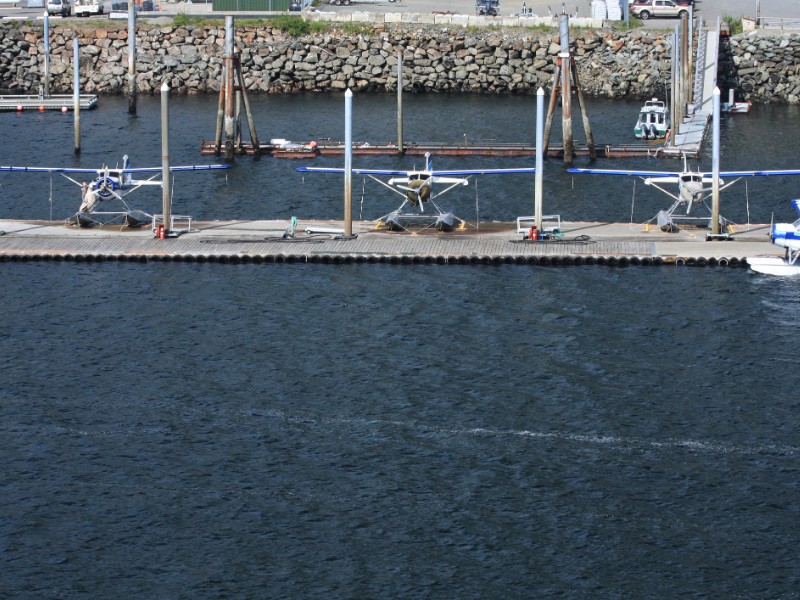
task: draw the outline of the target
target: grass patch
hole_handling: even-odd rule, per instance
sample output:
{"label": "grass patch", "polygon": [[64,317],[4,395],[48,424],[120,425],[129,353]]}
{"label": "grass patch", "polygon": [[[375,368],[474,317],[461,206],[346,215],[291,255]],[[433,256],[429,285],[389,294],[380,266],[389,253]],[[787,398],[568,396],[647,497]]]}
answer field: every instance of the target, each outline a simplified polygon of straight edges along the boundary
{"label": "grass patch", "polygon": [[290,16],[278,16],[267,20],[268,23],[290,35],[295,37],[310,34],[326,32],[327,25],[323,23],[306,21],[300,17]]}
{"label": "grass patch", "polygon": [[373,25],[369,23],[349,22],[339,23],[339,24],[343,33],[347,35],[364,35],[371,34],[375,29]]}
{"label": "grass patch", "polygon": [[202,17],[190,16],[183,13],[177,13],[173,18],[173,25],[176,27],[199,26],[208,24],[206,20]]}
{"label": "grass patch", "polygon": [[722,19],[724,22],[728,23],[730,34],[733,35],[739,34],[743,32],[743,27],[741,19],[726,15]]}
{"label": "grass patch", "polygon": [[640,20],[629,16],[628,24],[626,25],[624,20],[619,21],[612,24],[612,29],[619,31],[628,31],[642,27],[643,22]]}

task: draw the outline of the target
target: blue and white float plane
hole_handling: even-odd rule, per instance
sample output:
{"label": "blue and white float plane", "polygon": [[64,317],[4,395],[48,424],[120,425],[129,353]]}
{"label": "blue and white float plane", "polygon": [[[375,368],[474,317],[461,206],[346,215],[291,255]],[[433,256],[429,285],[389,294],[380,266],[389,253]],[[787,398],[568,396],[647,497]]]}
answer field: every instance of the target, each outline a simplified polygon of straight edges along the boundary
{"label": "blue and white float plane", "polygon": [[[748,264],[753,271],[766,274],[783,276],[800,274],[800,262],[798,258],[800,254],[800,218],[791,223],[774,223],[771,228],[770,237],[773,244],[785,248],[785,254],[784,258],[774,257],[758,257],[748,258]],[[791,203],[796,212],[800,215],[800,199],[794,199]]]}
{"label": "blue and white float plane", "polygon": [[[352,168],[351,173],[358,175],[365,175],[404,198],[403,202],[397,209],[377,220],[384,221],[391,230],[405,230],[403,223],[422,219],[424,215],[424,203],[429,202],[434,206],[436,212],[428,217],[439,231],[451,231],[456,224],[464,222],[451,213],[443,211],[435,200],[457,186],[468,184],[469,177],[476,175],[534,173],[536,168],[479,169],[457,170],[431,170],[430,153],[425,153],[425,168],[420,170],[389,170]],[[296,171],[307,173],[331,173],[342,174],[346,171],[342,168],[300,167]],[[433,185],[441,185],[445,186],[442,190],[434,193]],[[408,206],[412,207],[419,213],[403,211]],[[378,177],[391,177],[387,182]]]}
{"label": "blue and white float plane", "polygon": [[[81,226],[92,226],[119,219],[128,226],[139,226],[152,222],[152,215],[137,209],[132,209],[126,201],[125,197],[142,186],[161,186],[162,182],[159,177],[163,172],[162,167],[132,168],[128,156],[124,155],[121,167],[110,167],[104,166],[98,169],[82,168],[8,166],[0,166],[0,172],[48,173],[61,175],[81,188],[81,204],[77,213],[68,219],[69,223]],[[196,171],[205,171],[231,168],[230,165],[221,164],[203,165],[171,166],[169,172]],[[124,209],[110,212],[96,210],[102,201],[118,200]],[[70,175],[88,174],[94,178],[88,183],[78,181]],[[139,174],[152,174],[148,179],[134,179]]]}
{"label": "blue and white float plane", "polygon": [[[674,203],[669,209],[660,211],[656,217],[658,225],[662,230],[672,232],[679,230],[673,219],[692,220],[701,220],[701,218],[688,216],[696,205],[703,205],[708,208],[705,202],[711,195],[713,172],[690,171],[684,158],[684,169],[679,172],[671,172],[640,170],[621,170],[569,168],[567,172],[600,175],[616,175],[637,176],[644,180],[645,185],[650,185],[674,199]],[[740,171],[723,171],[719,173],[720,191],[734,184],[744,177],[763,176],[781,176],[800,175],[800,170],[744,170]],[[661,186],[661,184],[678,184],[677,194],[671,192]],[[677,209],[685,205],[685,211],[683,215],[676,214]],[[721,225],[727,226],[727,221],[720,216]],[[728,183],[723,182],[722,177],[734,179]]]}

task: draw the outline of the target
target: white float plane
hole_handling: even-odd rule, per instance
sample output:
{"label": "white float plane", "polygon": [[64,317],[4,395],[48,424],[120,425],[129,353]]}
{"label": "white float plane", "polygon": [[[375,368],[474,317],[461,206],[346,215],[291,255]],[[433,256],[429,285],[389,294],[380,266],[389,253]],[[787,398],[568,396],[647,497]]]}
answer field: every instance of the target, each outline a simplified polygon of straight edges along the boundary
{"label": "white float plane", "polygon": [[[92,226],[119,219],[128,226],[139,226],[152,222],[152,215],[140,210],[131,208],[124,197],[142,186],[161,186],[162,182],[159,177],[163,171],[161,167],[131,168],[128,156],[124,155],[121,167],[110,167],[104,166],[98,169],[84,168],[0,166],[0,172],[48,173],[61,175],[81,188],[82,201],[78,211],[68,219],[69,223],[81,226]],[[170,166],[170,172],[193,171],[205,171],[231,168],[229,164]],[[122,205],[124,210],[110,211],[96,211],[102,201],[118,200]],[[88,183],[76,180],[73,175],[90,175],[94,178]],[[138,174],[152,174],[148,179],[134,179]]]}
{"label": "white float plane", "polygon": [[[704,220],[711,217],[690,217],[691,211],[697,205],[708,207],[705,201],[711,197],[713,172],[690,171],[684,157],[684,170],[677,172],[672,172],[641,170],[623,170],[568,168],[567,172],[603,175],[624,175],[641,177],[646,185],[650,185],[674,199],[674,203],[669,209],[660,211],[656,217],[661,230],[673,232],[679,230],[674,220]],[[720,171],[719,176],[720,191],[726,189],[744,177],[761,176],[779,176],[800,175],[800,170],[745,170],[741,171]],[[675,194],[664,188],[661,184],[678,184],[678,190]],[[675,213],[681,206],[685,206],[685,213],[682,215]],[[727,226],[727,221],[721,217],[721,225]],[[722,177],[734,179],[726,184]]]}
{"label": "white float plane", "polygon": [[[353,168],[351,172],[357,175],[365,175],[404,198],[403,203],[395,210],[377,220],[385,222],[391,230],[405,230],[404,222],[418,221],[426,218],[431,219],[439,231],[451,231],[456,224],[461,224],[462,220],[449,212],[445,212],[434,200],[460,185],[467,185],[472,175],[534,173],[536,168],[479,169],[457,170],[431,170],[430,153],[425,153],[425,168],[421,170],[390,170]],[[331,173],[344,174],[344,168],[300,167],[297,171],[305,173]],[[431,202],[436,212],[428,216],[424,216],[424,206],[425,202]],[[412,207],[419,213],[403,211],[408,206]],[[434,192],[434,186],[445,186],[439,191]],[[387,182],[378,177],[391,177]]]}
{"label": "white float plane", "polygon": [[[773,244],[786,249],[784,258],[772,257],[758,257],[748,258],[748,263],[753,271],[766,274],[786,276],[800,274],[800,262],[798,258],[800,254],[800,218],[791,223],[774,223],[771,228],[770,237]],[[800,215],[800,200],[794,199],[791,203],[796,212]]]}

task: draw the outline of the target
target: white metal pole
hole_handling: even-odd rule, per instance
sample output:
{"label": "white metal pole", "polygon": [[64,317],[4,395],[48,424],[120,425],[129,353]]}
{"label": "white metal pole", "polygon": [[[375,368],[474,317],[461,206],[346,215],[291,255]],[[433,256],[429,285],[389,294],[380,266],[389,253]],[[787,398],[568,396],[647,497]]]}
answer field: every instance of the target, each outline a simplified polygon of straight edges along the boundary
{"label": "white metal pole", "polygon": [[74,153],[79,154],[81,149],[80,136],[80,59],[79,40],[76,36],[73,40],[73,102],[74,124]]}
{"label": "white metal pole", "polygon": [[719,149],[720,141],[720,91],[718,87],[715,87],[713,93],[713,114],[712,137],[712,233],[717,236],[720,232],[719,215],[720,201],[719,194],[720,190],[719,183],[719,167],[720,153]]}
{"label": "white metal pole", "polygon": [[46,11],[44,14],[44,47],[45,51],[44,62],[44,97],[50,97],[50,84],[49,80],[50,64],[50,39],[49,15]]}
{"label": "white metal pole", "polygon": [[544,100],[545,92],[541,86],[537,91],[537,107],[536,130],[535,189],[535,223],[538,231],[542,230],[543,182],[543,174],[544,152],[543,146],[544,128]]}
{"label": "white metal pole", "polygon": [[344,188],[344,234],[346,238],[352,236],[352,99],[353,95],[352,91],[348,88],[345,93],[345,163],[344,167],[345,171]]}
{"label": "white metal pole", "polygon": [[169,96],[170,88],[166,80],[161,87],[161,116],[162,138],[162,208],[164,228],[165,235],[171,231],[171,194],[170,171],[169,140]]}
{"label": "white metal pole", "polygon": [[403,105],[402,101],[403,89],[403,75],[402,71],[403,63],[403,52],[401,48],[398,54],[397,61],[397,107],[398,153],[402,154],[404,152],[403,129]]}

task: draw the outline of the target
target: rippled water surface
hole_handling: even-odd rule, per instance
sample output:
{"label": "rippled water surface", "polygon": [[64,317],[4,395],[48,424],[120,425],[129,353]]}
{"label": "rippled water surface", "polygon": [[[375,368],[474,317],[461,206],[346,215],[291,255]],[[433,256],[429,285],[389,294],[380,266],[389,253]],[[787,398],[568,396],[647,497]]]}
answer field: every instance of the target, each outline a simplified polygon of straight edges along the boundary
{"label": "rippled water surface", "polygon": [[[161,166],[160,98],[139,97],[137,116],[128,116],[125,97],[102,97],[96,110],[81,112],[81,154],[75,156],[72,114],[27,112],[4,115],[0,126],[8,142],[0,158],[3,165],[97,168],[121,163],[122,154],[129,154],[134,166]],[[294,171],[299,165],[342,166],[341,156],[310,160],[238,159],[230,172],[178,173],[174,175],[174,211],[199,219],[342,218],[343,181],[338,175],[303,175]],[[456,143],[490,140],[535,143],[535,101],[534,97],[407,95],[404,101],[405,141]],[[547,160],[544,176],[544,211],[571,220],[645,222],[672,203],[671,198],[633,178],[571,175],[559,160]],[[755,107],[750,114],[723,116],[720,169],[797,169],[796,141],[800,135],[799,107]],[[333,95],[251,97],[259,139],[283,138],[302,142],[326,136],[340,141],[344,137],[343,98]],[[529,175],[482,176],[440,198],[442,205],[469,220],[510,220],[533,212],[533,176]],[[79,188],[59,175],[0,173],[0,218],[66,218],[74,213],[80,203]],[[800,195],[799,177],[776,177],[742,180],[722,193],[721,214],[738,224],[794,219],[789,200]],[[171,164],[211,163],[215,158],[199,156],[200,139],[214,139],[218,98],[211,96],[171,98],[169,139]],[[396,141],[396,98],[392,95],[355,95],[353,102],[353,140],[370,143]],[[590,99],[587,109],[597,144],[628,144],[634,142],[632,130],[640,103]],[[398,197],[368,178],[353,177],[354,218],[375,219],[398,207]],[[534,158],[434,157],[434,169],[534,166]],[[597,160],[596,168],[679,170],[683,165],[673,159],[635,158]],[[423,157],[354,157],[354,167],[410,169],[423,166]],[[161,212],[161,191],[157,188],[141,189],[128,198],[135,207],[151,212]],[[690,162],[690,167],[711,170],[710,147],[702,160]],[[577,109],[573,128],[577,140],[585,139]],[[557,114],[552,131],[554,143],[560,139],[560,118]],[[579,158],[575,165],[589,166],[588,159]]]}
{"label": "rippled water surface", "polygon": [[[0,389],[0,598],[675,598],[795,598],[800,587],[800,443],[794,337],[800,317],[800,284],[733,269],[469,266],[2,263]],[[302,161],[238,159],[230,173],[176,174],[174,210],[204,219],[341,218],[341,180],[296,174],[298,164],[337,165],[337,159]],[[139,98],[139,116],[128,117],[124,98],[103,98],[97,110],[83,113],[83,151],[74,156],[70,115],[29,113],[0,115],[7,142],[0,164],[95,167],[130,154],[136,166],[160,165],[159,99]],[[418,141],[534,140],[533,98],[412,96],[405,99],[406,139]],[[546,162],[546,209],[570,219],[644,221],[671,201],[629,178],[572,178],[556,160]],[[765,107],[723,119],[723,168],[796,168],[797,116],[795,107]],[[252,98],[260,138],[343,138],[341,96]],[[0,218],[63,218],[73,213],[80,199],[75,185],[58,176],[0,173]],[[451,197],[457,213],[506,220],[531,212],[533,180],[518,176],[481,179]],[[722,213],[740,223],[787,219],[798,181],[784,178],[741,182],[724,195]],[[172,164],[207,163],[198,142],[214,135],[216,98],[192,97],[172,99],[170,139]],[[395,136],[393,96],[355,97],[355,140],[388,141]],[[590,102],[598,142],[628,143],[637,103]],[[373,219],[397,205],[376,183],[355,183],[359,216]],[[533,159],[440,158],[435,167],[532,165]],[[599,167],[679,168],[674,160],[597,161]],[[363,158],[364,166],[408,168],[420,158]],[[133,204],[157,212],[159,190],[141,190]]]}
{"label": "rippled water surface", "polygon": [[734,269],[485,267],[467,266],[3,263],[0,409],[0,596],[12,598],[132,597],[179,598],[628,598],[635,597],[788,598],[797,597],[800,472],[796,362],[791,343],[800,319],[800,284]]}

